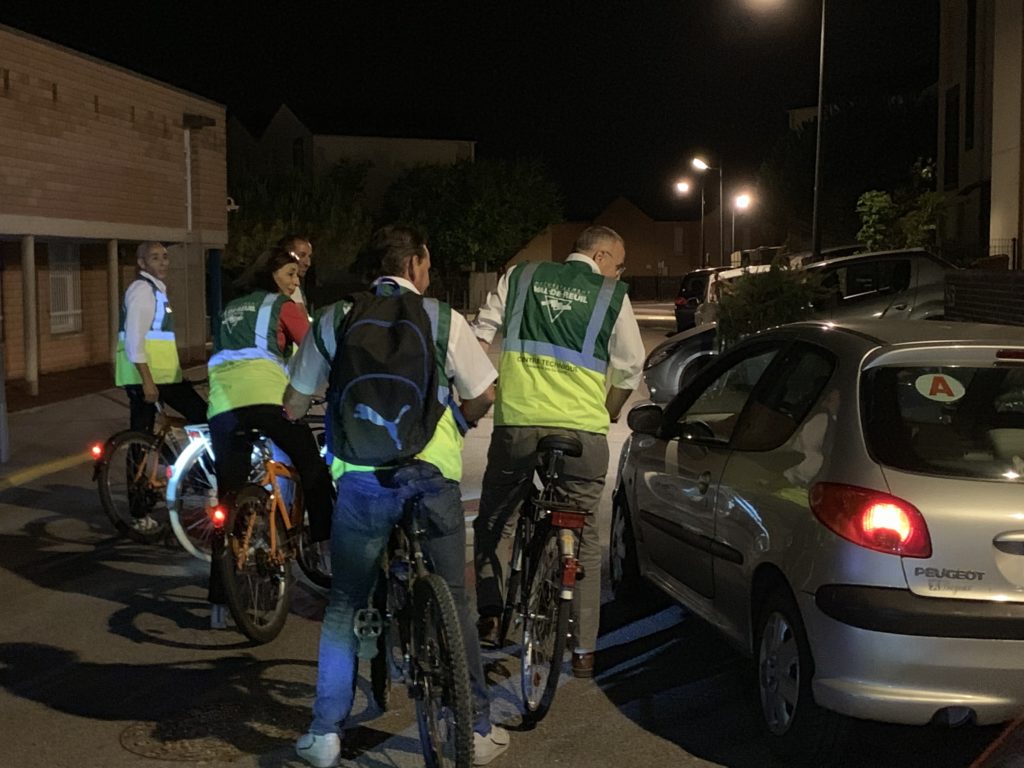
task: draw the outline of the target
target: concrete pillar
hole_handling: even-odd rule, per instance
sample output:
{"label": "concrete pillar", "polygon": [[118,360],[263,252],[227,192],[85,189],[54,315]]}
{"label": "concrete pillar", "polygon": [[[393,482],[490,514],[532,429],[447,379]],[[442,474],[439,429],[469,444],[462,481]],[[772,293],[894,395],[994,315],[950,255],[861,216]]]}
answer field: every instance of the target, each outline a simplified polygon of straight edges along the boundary
{"label": "concrete pillar", "polygon": [[110,358],[112,366],[114,365],[116,348],[120,322],[120,313],[121,297],[119,287],[120,272],[118,254],[118,240],[112,239],[107,241],[108,298],[108,317]]}
{"label": "concrete pillar", "polygon": [[34,235],[23,235],[21,242],[22,271],[23,279],[23,318],[24,338],[25,380],[29,394],[33,396],[38,396],[38,371],[39,367],[38,354],[38,322],[35,247]]}

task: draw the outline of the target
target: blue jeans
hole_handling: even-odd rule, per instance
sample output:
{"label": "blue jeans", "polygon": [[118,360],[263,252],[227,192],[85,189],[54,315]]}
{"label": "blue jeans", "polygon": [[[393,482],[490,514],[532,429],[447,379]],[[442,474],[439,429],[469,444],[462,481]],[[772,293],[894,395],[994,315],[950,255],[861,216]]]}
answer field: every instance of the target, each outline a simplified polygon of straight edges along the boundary
{"label": "blue jeans", "polygon": [[474,729],[485,736],[490,730],[490,701],[484,676],[475,621],[471,620],[465,586],[465,525],[458,483],[445,479],[436,467],[424,462],[416,462],[395,470],[346,473],[340,478],[331,529],[332,585],[320,637],[317,689],[310,732],[316,734],[337,733],[353,705],[353,683],[357,670],[357,641],[353,629],[355,612],[367,605],[379,571],[379,560],[394,525],[401,520],[406,501],[420,495],[420,512],[426,524],[423,547],[432,571],[442,577],[449,585],[460,618],[475,705]]}

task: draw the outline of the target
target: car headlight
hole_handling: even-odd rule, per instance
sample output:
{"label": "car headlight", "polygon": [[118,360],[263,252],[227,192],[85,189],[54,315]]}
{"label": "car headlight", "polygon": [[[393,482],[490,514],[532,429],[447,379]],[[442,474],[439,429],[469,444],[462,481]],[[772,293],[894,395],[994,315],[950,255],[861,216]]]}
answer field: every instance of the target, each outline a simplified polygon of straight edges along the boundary
{"label": "car headlight", "polygon": [[645,371],[659,365],[673,355],[679,349],[682,344],[680,341],[675,343],[671,343],[655,349],[646,360],[643,369]]}

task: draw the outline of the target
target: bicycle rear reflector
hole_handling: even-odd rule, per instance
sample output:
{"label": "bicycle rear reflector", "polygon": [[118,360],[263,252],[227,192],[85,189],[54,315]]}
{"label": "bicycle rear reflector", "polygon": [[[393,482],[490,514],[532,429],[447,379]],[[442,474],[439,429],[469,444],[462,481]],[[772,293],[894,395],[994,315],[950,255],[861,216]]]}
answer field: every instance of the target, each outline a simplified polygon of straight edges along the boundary
{"label": "bicycle rear reflector", "polygon": [[92,445],[90,449],[92,457],[95,459],[99,459],[102,455],[103,451],[103,446],[99,443]]}
{"label": "bicycle rear reflector", "polygon": [[221,528],[224,526],[226,519],[226,513],[223,507],[218,506],[211,509],[210,515],[213,525],[217,528]]}

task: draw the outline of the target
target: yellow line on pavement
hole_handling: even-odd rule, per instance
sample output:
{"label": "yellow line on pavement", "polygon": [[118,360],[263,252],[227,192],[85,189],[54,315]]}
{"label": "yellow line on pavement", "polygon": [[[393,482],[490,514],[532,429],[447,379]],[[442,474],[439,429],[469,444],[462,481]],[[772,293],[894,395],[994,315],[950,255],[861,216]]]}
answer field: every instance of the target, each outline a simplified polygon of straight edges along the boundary
{"label": "yellow line on pavement", "polygon": [[28,467],[12,473],[0,479],[0,491],[13,487],[26,484],[45,476],[59,472],[87,462],[91,460],[90,452],[84,451]]}

